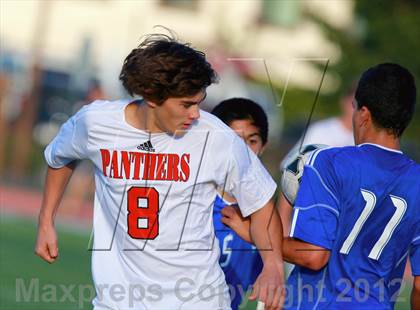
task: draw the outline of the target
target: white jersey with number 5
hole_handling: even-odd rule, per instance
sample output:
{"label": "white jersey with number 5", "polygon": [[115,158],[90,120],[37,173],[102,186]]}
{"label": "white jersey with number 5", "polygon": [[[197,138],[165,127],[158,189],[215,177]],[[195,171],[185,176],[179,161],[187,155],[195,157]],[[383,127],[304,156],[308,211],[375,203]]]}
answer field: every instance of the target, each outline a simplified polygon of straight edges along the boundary
{"label": "white jersey with number 5", "polygon": [[92,269],[97,295],[93,302],[96,309],[198,309],[225,309],[230,307],[229,296],[223,273],[218,264],[219,252],[214,235],[212,219],[212,208],[217,188],[222,188],[236,197],[243,215],[247,216],[264,206],[275,192],[276,185],[258,159],[238,136],[213,115],[201,111],[201,116],[183,136],[172,136],[165,133],[148,133],[130,126],[125,120],[125,108],[131,100],[97,101],[84,107],[64,124],[55,138],[45,150],[45,157],[49,167],[60,168],[74,160],[90,159],[95,166],[94,239],[92,250]]}

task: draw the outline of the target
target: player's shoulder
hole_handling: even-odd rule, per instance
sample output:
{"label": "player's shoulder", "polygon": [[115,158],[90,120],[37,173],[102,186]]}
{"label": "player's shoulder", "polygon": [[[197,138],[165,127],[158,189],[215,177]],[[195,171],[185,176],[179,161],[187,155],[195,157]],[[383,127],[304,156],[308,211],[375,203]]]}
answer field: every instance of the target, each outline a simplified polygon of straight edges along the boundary
{"label": "player's shoulder", "polygon": [[409,167],[407,170],[407,178],[415,184],[416,183],[420,185],[420,180],[418,177],[420,174],[420,164],[416,162],[416,161],[405,155],[403,155],[404,158],[408,167]]}
{"label": "player's shoulder", "polygon": [[217,117],[210,113],[204,111],[200,111],[200,117],[198,120],[197,124],[191,132],[191,137],[194,133],[194,131],[208,133],[208,144],[210,152],[216,156],[226,156],[227,153],[234,156],[249,156],[249,149],[243,140],[233,130]]}
{"label": "player's shoulder", "polygon": [[215,136],[217,135],[218,137],[223,138],[223,137],[229,139],[235,138],[237,136],[233,130],[217,117],[214,115],[208,112],[204,111],[201,110],[197,128],[199,130],[203,130],[208,131]]}
{"label": "player's shoulder", "polygon": [[357,145],[357,147],[362,155],[360,157],[363,162],[365,158],[381,158],[383,161],[388,162],[394,166],[406,167],[410,171],[414,171],[418,172],[420,165],[415,161],[405,154],[403,151],[395,149],[389,148],[379,144],[369,143],[365,143]]}
{"label": "player's shoulder", "polygon": [[354,146],[346,146],[344,147],[330,147],[319,149],[313,152],[306,162],[305,165],[317,171],[319,175],[332,177],[336,179],[345,179],[350,173],[353,175],[357,174],[359,170],[361,157],[360,156],[360,151]]}
{"label": "player's shoulder", "polygon": [[73,116],[74,120],[88,125],[94,122],[99,122],[102,120],[104,120],[106,115],[116,115],[118,111],[120,111],[131,101],[128,99],[123,99],[121,100],[110,101],[106,100],[96,100],[90,103],[85,105]]}
{"label": "player's shoulder", "polygon": [[200,110],[200,117],[198,121],[199,126],[203,128],[208,127],[206,128],[213,129],[219,129],[224,130],[230,128],[217,117],[214,115],[210,113],[203,110]]}
{"label": "player's shoulder", "polygon": [[85,114],[98,113],[100,114],[114,112],[117,110],[120,110],[131,101],[127,99],[122,99],[120,100],[111,101],[105,100],[96,100],[90,103],[83,106],[77,113],[77,115],[81,116]]}
{"label": "player's shoulder", "polygon": [[306,165],[312,166],[329,164],[336,165],[348,163],[350,159],[350,161],[355,158],[355,155],[360,151],[354,146],[347,146],[343,147],[328,147],[322,148],[315,150],[307,160]]}

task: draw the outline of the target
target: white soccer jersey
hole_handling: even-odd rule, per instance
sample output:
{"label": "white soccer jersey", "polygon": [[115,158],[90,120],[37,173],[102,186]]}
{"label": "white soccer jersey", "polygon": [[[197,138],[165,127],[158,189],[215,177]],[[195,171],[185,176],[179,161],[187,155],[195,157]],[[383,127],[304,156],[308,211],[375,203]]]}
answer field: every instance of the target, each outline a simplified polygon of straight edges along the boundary
{"label": "white soccer jersey", "polygon": [[94,239],[92,251],[92,269],[97,295],[93,302],[96,309],[230,309],[229,296],[223,273],[218,264],[219,250],[212,223],[212,207],[218,188],[223,188],[237,199],[243,216],[247,216],[264,206],[274,194],[276,185],[258,159],[239,137],[216,117],[201,110],[200,117],[183,136],[177,137],[162,133],[148,133],[130,126],[125,120],[125,108],[133,100],[97,101],[84,107],[61,127],[60,132],[44,151],[49,166],[59,168],[76,159],[89,159],[94,163],[96,188],[94,204]]}

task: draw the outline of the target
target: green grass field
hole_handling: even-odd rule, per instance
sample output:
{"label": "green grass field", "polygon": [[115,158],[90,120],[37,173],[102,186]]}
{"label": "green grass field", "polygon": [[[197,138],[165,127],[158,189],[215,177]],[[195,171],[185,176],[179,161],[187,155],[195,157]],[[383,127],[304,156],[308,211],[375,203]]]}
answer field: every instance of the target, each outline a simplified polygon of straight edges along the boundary
{"label": "green grass field", "polygon": [[[87,249],[90,235],[88,231],[78,231],[74,228],[62,228],[58,229],[60,257],[57,262],[50,265],[34,255],[34,243],[36,236],[36,226],[33,221],[10,217],[2,217],[0,228],[1,251],[0,258],[0,308],[9,310],[20,309],[34,309],[38,310],[49,309],[92,309],[90,301],[93,292],[90,267],[90,253]],[[409,309],[409,293],[411,289],[410,285],[405,285],[400,296],[401,301],[397,303],[396,310]],[[250,303],[244,309],[248,310],[255,309],[255,303]]]}
{"label": "green grass field", "polygon": [[[79,294],[76,288],[71,289],[72,285],[88,285],[92,288],[90,265],[90,252],[86,251],[89,240],[89,232],[86,231],[82,233],[73,232],[69,229],[59,229],[59,246],[60,256],[57,262],[51,265],[43,261],[34,254],[34,244],[36,236],[36,224],[32,221],[6,217],[1,220],[0,232],[1,248],[1,267],[0,280],[1,288],[0,303],[1,309],[88,309],[92,308],[90,302],[79,303]],[[32,296],[27,296],[29,300],[25,301],[25,292],[30,293],[31,280],[34,285]],[[65,294],[71,290],[71,299]],[[35,285],[39,287],[39,295],[36,291]],[[25,288],[21,289],[21,282]]]}

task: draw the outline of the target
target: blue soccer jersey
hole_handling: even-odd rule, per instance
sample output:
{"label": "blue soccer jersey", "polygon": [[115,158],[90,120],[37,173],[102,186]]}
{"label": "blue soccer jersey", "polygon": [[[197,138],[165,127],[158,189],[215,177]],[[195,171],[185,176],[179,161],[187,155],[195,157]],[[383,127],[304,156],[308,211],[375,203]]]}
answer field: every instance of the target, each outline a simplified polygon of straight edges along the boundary
{"label": "blue soccer jersey", "polygon": [[220,255],[219,263],[223,270],[230,290],[232,300],[231,305],[232,309],[237,310],[248,289],[253,285],[263,266],[262,260],[258,252],[254,246],[241,239],[233,230],[226,226],[221,221],[221,211],[227,204],[221,197],[217,196],[214,203],[213,218],[216,236],[219,241]]}
{"label": "blue soccer jersey", "polygon": [[319,271],[313,271],[296,266],[288,280],[287,309],[392,309],[399,290],[406,260],[409,255],[414,276],[420,274],[420,166],[400,152],[372,144],[363,144],[356,147],[332,148],[315,151],[306,164],[295,204],[290,236],[332,251],[326,267]]}

